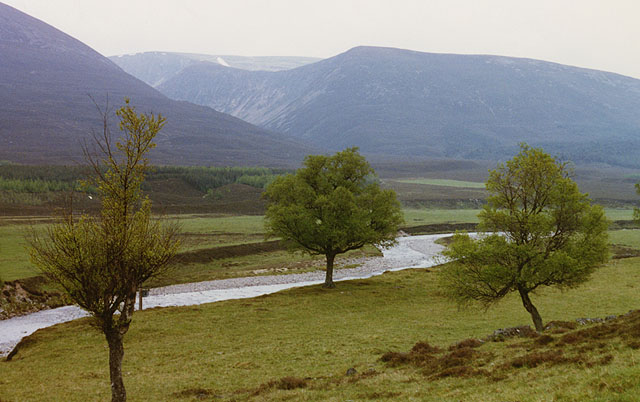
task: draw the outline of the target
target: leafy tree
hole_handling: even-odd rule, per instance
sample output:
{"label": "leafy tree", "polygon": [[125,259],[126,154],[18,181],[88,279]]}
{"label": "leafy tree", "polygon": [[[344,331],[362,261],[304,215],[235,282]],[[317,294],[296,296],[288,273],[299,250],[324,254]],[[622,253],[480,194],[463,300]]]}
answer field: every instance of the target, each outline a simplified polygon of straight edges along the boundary
{"label": "leafy tree", "polygon": [[163,126],[165,121],[164,117],[137,113],[127,99],[125,106],[116,111],[124,137],[113,145],[107,123],[107,112],[103,113],[104,125],[103,137],[96,140],[98,156],[94,156],[85,148],[85,154],[95,174],[91,182],[97,189],[102,205],[99,216],[74,217],[71,207],[65,214],[61,222],[50,227],[44,235],[32,234],[30,240],[32,261],[42,270],[62,286],[74,302],[92,314],[96,325],[104,334],[108,343],[112,401],[126,401],[126,393],[122,377],[121,366],[124,353],[123,338],[129,328],[134,310],[136,293],[146,280],[161,273],[177,250],[176,227],[151,218],[151,203],[141,192],[141,186],[148,168],[146,153],[155,146],[153,139]]}
{"label": "leafy tree", "polygon": [[370,177],[374,172],[363,156],[358,153],[356,148],[349,148],[332,156],[310,155],[305,159],[303,168],[298,169],[296,173],[277,177],[266,189],[266,197],[268,201],[265,223],[268,235],[281,237],[290,250],[301,250],[310,254],[326,256],[326,275],[324,287],[333,288],[333,265],[336,255],[360,248],[367,244],[375,244],[385,246],[393,244],[398,230],[398,225],[403,221],[400,205],[393,190],[381,190],[378,184]]}
{"label": "leafy tree", "polygon": [[481,229],[492,233],[481,234],[477,240],[466,234],[457,234],[444,254],[455,261],[451,266],[441,271],[441,278],[448,295],[461,304],[477,301],[488,306],[512,292],[518,292],[525,308],[530,313],[537,332],[543,329],[542,318],[530,298],[530,293],[543,286],[574,287],[586,281],[594,269],[608,258],[607,220],[601,207],[591,204],[586,194],[580,193],[576,184],[569,176],[566,163],[560,163],[540,149],[535,149],[523,144],[520,153],[505,164],[499,164],[496,170],[491,171],[486,187],[490,194],[487,205],[479,215]]}

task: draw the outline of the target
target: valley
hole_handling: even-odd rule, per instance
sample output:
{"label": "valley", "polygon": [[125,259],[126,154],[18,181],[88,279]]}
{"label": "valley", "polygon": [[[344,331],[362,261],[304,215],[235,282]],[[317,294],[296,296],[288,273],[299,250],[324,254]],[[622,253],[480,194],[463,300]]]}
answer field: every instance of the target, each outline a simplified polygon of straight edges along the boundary
{"label": "valley", "polygon": [[[392,7],[361,3],[229,2],[32,2],[1,0],[0,15],[0,401],[194,401],[414,401],[631,401],[639,399],[640,275],[640,74],[627,75],[632,68],[605,69],[614,51],[630,66],[639,66],[631,39],[637,36],[636,9],[598,9],[592,4],[562,14],[563,2],[515,5],[398,2]],[[511,50],[488,52],[487,43],[512,44]],[[542,39],[533,49],[561,47],[558,53],[540,53],[527,46]],[[603,23],[614,15],[615,30]]]}

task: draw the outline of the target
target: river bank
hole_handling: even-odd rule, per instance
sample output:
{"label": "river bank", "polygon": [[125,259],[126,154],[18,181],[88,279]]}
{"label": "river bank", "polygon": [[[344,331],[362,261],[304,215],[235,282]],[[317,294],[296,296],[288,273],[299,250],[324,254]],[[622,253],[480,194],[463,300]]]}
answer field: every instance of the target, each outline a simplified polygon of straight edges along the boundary
{"label": "river bank", "polygon": [[[271,293],[290,288],[318,284],[323,282],[325,273],[323,270],[313,272],[297,274],[247,277],[183,284],[151,289],[148,296],[143,298],[143,308],[193,305],[233,299],[249,298]],[[396,245],[383,251],[383,256],[361,259],[359,267],[337,270],[334,274],[334,281],[368,278],[385,272],[411,268],[427,268],[438,264],[443,247],[434,241],[450,234],[439,234],[405,237],[399,238]],[[40,329],[89,315],[78,306],[65,306],[0,321],[0,356],[6,356],[22,338]]]}

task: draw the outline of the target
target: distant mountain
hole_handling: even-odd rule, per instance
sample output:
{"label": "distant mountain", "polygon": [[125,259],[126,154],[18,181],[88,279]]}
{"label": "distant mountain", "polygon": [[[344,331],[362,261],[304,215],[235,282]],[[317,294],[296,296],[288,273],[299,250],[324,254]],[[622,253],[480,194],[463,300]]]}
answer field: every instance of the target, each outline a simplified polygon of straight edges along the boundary
{"label": "distant mountain", "polygon": [[191,64],[157,88],[169,97],[206,105],[271,130],[288,133],[318,146],[325,146],[335,150],[354,145],[360,146],[364,152],[407,156],[440,157],[471,159],[503,159],[515,154],[518,143],[524,141],[536,146],[542,146],[551,153],[579,162],[603,163],[640,167],[640,81],[616,74],[527,59],[480,55],[433,54],[389,48],[357,47],[337,56],[290,70],[274,72],[241,70],[208,63]]}
{"label": "distant mountain", "polygon": [[181,71],[185,67],[202,62],[208,62],[218,65],[253,71],[276,71],[287,70],[321,60],[317,58],[305,57],[268,56],[260,57],[253,57],[222,55],[214,55],[167,52],[145,52],[134,54],[111,56],[110,59],[128,73],[155,87],[166,81]]}
{"label": "distant mountain", "polygon": [[9,6],[0,3],[0,159],[24,163],[68,163],[81,159],[81,142],[90,137],[90,132],[101,130],[100,118],[89,96],[93,96],[99,106],[104,106],[107,95],[114,108],[121,104],[126,95],[139,111],[152,111],[167,116],[167,123],[157,139],[158,146],[152,155],[154,162],[172,164],[245,165],[289,166],[298,164],[310,149],[281,135],[257,127],[232,116],[215,111],[207,107],[171,100],[146,84],[126,73],[112,62],[82,43],[58,30]]}

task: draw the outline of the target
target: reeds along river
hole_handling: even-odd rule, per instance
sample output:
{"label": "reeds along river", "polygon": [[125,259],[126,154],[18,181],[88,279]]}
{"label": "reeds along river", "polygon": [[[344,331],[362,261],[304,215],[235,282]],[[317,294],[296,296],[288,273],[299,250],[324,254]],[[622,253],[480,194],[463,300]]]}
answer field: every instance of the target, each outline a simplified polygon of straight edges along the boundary
{"label": "reeds along river", "polygon": [[[224,300],[248,298],[276,292],[286,289],[322,283],[324,272],[318,271],[314,273],[271,276],[272,277],[247,278],[244,286],[220,289],[215,289],[217,280],[206,283],[212,289],[193,291],[182,291],[174,293],[154,292],[144,299],[144,308],[194,305]],[[400,237],[396,245],[383,251],[383,257],[362,267],[337,271],[334,275],[334,280],[339,281],[353,279],[362,279],[381,274],[386,271],[393,271],[410,268],[425,268],[433,266],[441,262],[440,253],[444,247],[434,242],[438,239],[449,235],[447,234]],[[0,356],[6,356],[23,337],[27,336],[39,329],[87,316],[87,312],[76,306],[66,306],[54,309],[45,310],[27,315],[0,321]]]}

